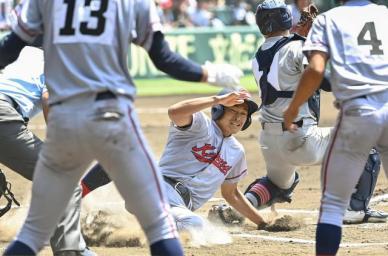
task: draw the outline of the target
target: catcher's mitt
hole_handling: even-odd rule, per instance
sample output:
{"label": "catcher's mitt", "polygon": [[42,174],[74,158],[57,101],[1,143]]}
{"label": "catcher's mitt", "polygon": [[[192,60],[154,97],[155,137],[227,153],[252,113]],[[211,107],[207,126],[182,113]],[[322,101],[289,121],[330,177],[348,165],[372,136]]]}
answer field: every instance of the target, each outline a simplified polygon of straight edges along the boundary
{"label": "catcher's mitt", "polygon": [[12,201],[13,202],[17,205],[20,206],[19,202],[16,200],[13,194],[10,190],[11,190],[11,185],[8,181],[7,183],[4,173],[0,170],[0,199],[3,195],[6,200],[7,200],[7,204],[5,207],[1,208],[0,209],[0,217],[4,215],[5,213],[9,211],[12,205]]}
{"label": "catcher's mitt", "polygon": [[310,30],[314,20],[317,16],[319,12],[317,7],[313,4],[311,4],[303,10],[301,12],[301,16],[299,22],[298,22],[294,31],[296,33],[302,36],[306,37]]}
{"label": "catcher's mitt", "polygon": [[213,205],[209,211],[208,215],[208,219],[212,222],[221,223],[228,225],[240,225],[244,223],[245,219],[243,216],[231,207],[226,204],[223,204],[219,205]]}

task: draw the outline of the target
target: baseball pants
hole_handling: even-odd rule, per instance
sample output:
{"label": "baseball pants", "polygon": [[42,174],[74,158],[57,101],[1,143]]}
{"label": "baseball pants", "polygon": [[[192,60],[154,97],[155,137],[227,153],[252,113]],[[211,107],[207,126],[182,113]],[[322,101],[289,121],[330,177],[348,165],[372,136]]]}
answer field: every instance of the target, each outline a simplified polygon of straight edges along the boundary
{"label": "baseball pants", "polygon": [[204,226],[206,222],[206,220],[189,209],[187,207],[184,202],[182,198],[178,193],[171,185],[164,181],[164,184],[171,209],[171,212],[174,218],[178,231],[189,230],[195,228],[200,228]]}
{"label": "baseball pants", "polygon": [[58,220],[85,170],[93,160],[97,160],[107,172],[114,182],[125,201],[127,210],[136,216],[146,235],[150,245],[160,240],[179,237],[178,236],[173,218],[169,211],[169,205],[166,197],[161,175],[156,163],[152,157],[148,146],[143,135],[131,100],[121,96],[115,99],[96,100],[96,92],[77,96],[51,107],[48,119],[47,137],[44,144],[35,170],[31,204],[27,218],[17,238],[21,242],[25,243],[37,252],[41,249],[53,230]]}
{"label": "baseball pants", "polygon": [[385,91],[350,100],[342,104],[339,118],[322,167],[322,185],[323,191],[319,223],[323,223],[335,225],[341,227],[344,214],[354,187],[361,175],[370,149],[375,146],[381,155],[384,169],[388,177],[388,90]]}
{"label": "baseball pants", "polygon": [[[28,180],[32,180],[35,166],[38,160],[38,155],[42,146],[42,141],[29,130],[21,115],[7,102],[0,100],[0,162],[12,170],[18,173]],[[60,220],[50,240],[51,246],[54,254],[57,252],[70,250],[81,251],[85,250],[86,245],[81,233],[80,216],[81,188],[79,185],[73,192],[71,199],[64,212],[63,216]]]}

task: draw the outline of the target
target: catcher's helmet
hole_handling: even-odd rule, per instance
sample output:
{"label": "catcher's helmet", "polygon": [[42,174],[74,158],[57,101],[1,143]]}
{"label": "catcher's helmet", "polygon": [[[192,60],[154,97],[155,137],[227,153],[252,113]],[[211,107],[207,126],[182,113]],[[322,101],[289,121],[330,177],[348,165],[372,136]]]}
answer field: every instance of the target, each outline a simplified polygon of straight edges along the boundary
{"label": "catcher's helmet", "polygon": [[[251,99],[246,99],[243,101],[247,104],[248,108],[248,113],[247,118],[241,130],[243,130],[247,129],[250,125],[252,121],[251,115],[255,112],[258,111],[258,105]],[[225,107],[220,104],[216,104],[218,105],[214,105],[211,109],[211,115],[213,120],[215,121],[221,118],[224,113]],[[224,89],[219,93],[216,95],[224,95],[232,92],[235,90],[229,89]]]}
{"label": "catcher's helmet", "polygon": [[282,31],[290,29],[292,26],[292,16],[289,10],[283,0],[266,0],[258,5],[255,16],[256,16],[256,23],[260,30],[263,35],[266,35],[272,32]]}

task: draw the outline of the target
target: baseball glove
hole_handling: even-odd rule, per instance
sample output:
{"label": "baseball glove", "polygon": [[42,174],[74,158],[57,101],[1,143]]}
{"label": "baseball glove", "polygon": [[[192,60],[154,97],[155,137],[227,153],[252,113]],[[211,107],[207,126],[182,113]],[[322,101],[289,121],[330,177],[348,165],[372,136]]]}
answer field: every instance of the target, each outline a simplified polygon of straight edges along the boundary
{"label": "baseball glove", "polygon": [[12,205],[12,201],[13,202],[17,205],[20,206],[19,202],[16,200],[12,192],[11,191],[11,185],[10,183],[6,181],[6,178],[3,172],[0,169],[0,198],[4,196],[4,197],[7,201],[7,205],[5,207],[1,208],[0,209],[0,217],[4,215],[5,213],[9,211]]}
{"label": "baseball glove", "polygon": [[222,204],[220,205],[213,205],[209,211],[208,215],[208,219],[212,222],[218,223],[222,223],[226,225],[240,225],[244,223],[245,219],[243,216],[231,207],[226,204]]}
{"label": "baseball glove", "polygon": [[319,12],[317,7],[313,4],[311,4],[302,11],[301,12],[301,16],[299,22],[298,22],[294,31],[296,33],[302,36],[306,37],[308,34],[311,28],[313,23]]}

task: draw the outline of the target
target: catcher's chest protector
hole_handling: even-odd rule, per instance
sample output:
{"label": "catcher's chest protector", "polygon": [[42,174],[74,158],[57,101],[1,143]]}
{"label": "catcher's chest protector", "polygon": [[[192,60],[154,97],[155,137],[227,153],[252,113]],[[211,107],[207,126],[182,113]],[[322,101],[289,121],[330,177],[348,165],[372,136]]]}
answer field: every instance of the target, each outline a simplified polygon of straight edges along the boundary
{"label": "catcher's chest protector", "polygon": [[259,85],[260,83],[261,97],[262,103],[260,107],[268,105],[274,103],[277,98],[292,98],[293,92],[295,91],[280,91],[274,88],[268,80],[268,76],[274,58],[276,54],[281,48],[287,44],[292,41],[300,40],[305,41],[305,38],[296,34],[292,34],[294,35],[288,37],[284,37],[275,43],[271,48],[264,50],[260,47],[255,56],[259,67],[259,71],[262,72],[262,76],[260,78]]}

